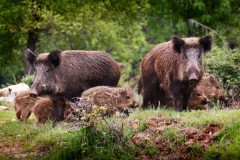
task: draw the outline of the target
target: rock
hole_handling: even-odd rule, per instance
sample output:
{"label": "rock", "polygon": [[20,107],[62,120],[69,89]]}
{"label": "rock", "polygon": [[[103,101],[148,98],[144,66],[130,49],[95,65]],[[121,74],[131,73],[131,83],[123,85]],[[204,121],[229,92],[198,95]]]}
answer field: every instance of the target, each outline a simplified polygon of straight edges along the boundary
{"label": "rock", "polygon": [[0,111],[9,111],[10,110],[9,107],[4,106],[0,106]]}

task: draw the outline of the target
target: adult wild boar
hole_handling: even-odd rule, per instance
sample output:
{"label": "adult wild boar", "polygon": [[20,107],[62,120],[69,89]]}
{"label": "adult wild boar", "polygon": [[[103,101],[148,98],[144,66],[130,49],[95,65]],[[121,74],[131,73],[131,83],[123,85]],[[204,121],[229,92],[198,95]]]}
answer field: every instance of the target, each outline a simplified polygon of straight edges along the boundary
{"label": "adult wild boar", "polygon": [[25,54],[29,63],[35,68],[36,72],[36,76],[31,88],[31,95],[50,95],[52,99],[53,103],[54,123],[59,121],[63,119],[63,113],[64,107],[63,103],[64,99],[71,99],[69,98],[80,96],[83,91],[89,88],[100,85],[115,86],[117,85],[120,78],[120,68],[118,63],[105,52],[95,51],[71,50],[64,51],[56,50],[51,51],[51,53],[44,53],[36,56],[31,50],[27,49]]}
{"label": "adult wild boar", "polygon": [[172,36],[172,40],[164,43],[159,44],[152,49],[144,58],[141,63],[141,75],[140,82],[141,92],[143,96],[143,108],[147,108],[149,102],[154,104],[158,104],[158,100],[162,97],[166,97],[171,98],[175,106],[175,110],[180,111],[187,108],[189,98],[193,90],[201,79],[203,74],[203,70],[201,62],[201,55],[205,52],[211,50],[212,38],[211,36],[206,36],[202,38],[184,38],[182,39],[177,36]]}

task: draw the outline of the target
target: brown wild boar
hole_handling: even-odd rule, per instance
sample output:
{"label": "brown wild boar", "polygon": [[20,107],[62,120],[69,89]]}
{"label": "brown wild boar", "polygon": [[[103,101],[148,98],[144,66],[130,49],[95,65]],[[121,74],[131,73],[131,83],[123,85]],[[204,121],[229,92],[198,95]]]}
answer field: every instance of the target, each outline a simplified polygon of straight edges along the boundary
{"label": "brown wild boar", "polygon": [[[37,101],[36,102],[34,106],[31,110],[32,111],[35,118],[35,120],[36,124],[39,124],[46,123],[47,120],[52,120],[53,118],[53,109],[52,100],[48,97],[42,97]],[[66,117],[73,111],[69,103],[66,102],[66,106],[64,112],[64,118]]]}
{"label": "brown wild boar", "polygon": [[210,74],[211,75],[207,75],[203,77],[199,84],[200,88],[204,91],[205,95],[207,96],[210,101],[217,102],[217,100],[219,100],[223,102],[224,102],[228,101],[228,97],[227,99],[224,93],[220,84],[214,76]]}
{"label": "brown wild boar", "polygon": [[159,44],[152,49],[143,59],[141,63],[140,89],[142,93],[143,99],[142,107],[147,108],[149,103],[157,105],[159,101],[164,103],[164,97],[170,98],[174,104],[175,110],[180,111],[186,109],[189,101],[190,96],[194,88],[197,86],[203,75],[203,70],[201,61],[202,53],[211,50],[212,38],[211,36],[206,36],[202,38],[184,38],[182,39],[177,36],[173,36],[171,41],[166,42]]}
{"label": "brown wild boar", "polygon": [[191,95],[188,106],[189,109],[197,110],[198,109],[203,110],[208,108],[205,106],[209,101],[209,100],[204,93],[204,91],[198,86],[195,88],[194,89]]}
{"label": "brown wild boar", "polygon": [[26,123],[26,121],[31,114],[31,109],[35,104],[35,103],[38,99],[39,98],[30,96],[30,89],[29,91],[25,91],[18,94],[14,99],[14,106],[17,119],[22,121]]}
{"label": "brown wild boar", "polygon": [[53,102],[54,123],[63,120],[64,115],[63,115],[65,103],[65,99],[69,99],[73,97],[79,97],[83,91],[89,88],[100,85],[115,86],[117,85],[120,78],[120,67],[118,63],[105,52],[95,51],[72,50],[64,51],[54,50],[50,53],[44,53],[37,56],[28,49],[25,52],[28,62],[35,68],[36,72],[36,76],[31,88],[31,95],[37,96],[38,95],[50,95]]}
{"label": "brown wild boar", "polygon": [[52,120],[53,118],[53,113],[52,102],[50,98],[42,98],[44,97],[41,98],[37,101],[32,109],[32,111],[35,117],[35,120],[36,124],[43,123],[44,123],[48,120]]}
{"label": "brown wild boar", "polygon": [[[97,105],[98,106],[104,106],[106,107],[106,111],[105,115],[110,115],[108,116],[114,115],[117,111],[126,113],[127,115],[128,113],[127,109],[129,108],[133,108],[137,107],[135,99],[134,91],[131,88],[127,87],[122,87],[124,88],[118,87],[98,86],[89,89],[83,92],[81,98],[86,99],[92,98],[93,104]],[[83,108],[87,109],[87,113],[91,113],[92,111],[91,105],[90,108],[86,108],[86,107],[90,107],[88,106],[84,107]]]}

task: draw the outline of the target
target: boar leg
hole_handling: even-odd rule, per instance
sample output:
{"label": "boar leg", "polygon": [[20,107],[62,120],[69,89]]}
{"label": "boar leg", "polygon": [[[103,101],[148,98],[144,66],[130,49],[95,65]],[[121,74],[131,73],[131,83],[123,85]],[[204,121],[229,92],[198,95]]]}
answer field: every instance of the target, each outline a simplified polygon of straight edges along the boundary
{"label": "boar leg", "polygon": [[21,110],[20,110],[16,112],[16,116],[18,120],[21,120]]}
{"label": "boar leg", "polygon": [[53,127],[55,127],[57,123],[58,122],[62,121],[64,117],[64,111],[66,104],[64,99],[62,98],[52,98],[53,110]]}
{"label": "boar leg", "polygon": [[174,98],[174,102],[175,110],[178,111],[182,111],[183,107],[182,106],[182,101],[181,103],[182,100],[179,96]]}
{"label": "boar leg", "polygon": [[186,93],[185,95],[184,93],[183,99],[183,103],[182,101],[183,106],[183,110],[186,110],[188,106],[189,101],[191,93]]}
{"label": "boar leg", "polygon": [[21,116],[21,120],[25,123],[27,123],[27,120],[31,114],[31,109],[29,108],[25,108],[22,112]]}
{"label": "boar leg", "polygon": [[[144,82],[143,89],[143,101],[142,106],[145,110],[148,106],[148,104],[152,96],[157,95],[154,93],[156,93],[158,86],[159,88],[158,81],[155,79],[151,80],[153,81],[148,82]],[[151,78],[150,76],[149,79]]]}
{"label": "boar leg", "polygon": [[170,99],[173,99],[174,105],[176,111],[182,111],[183,107],[183,103],[182,105],[183,99],[183,93],[181,91],[180,87],[181,87],[178,82],[173,83],[171,85],[171,89],[169,93],[168,91],[168,95],[172,98]]}

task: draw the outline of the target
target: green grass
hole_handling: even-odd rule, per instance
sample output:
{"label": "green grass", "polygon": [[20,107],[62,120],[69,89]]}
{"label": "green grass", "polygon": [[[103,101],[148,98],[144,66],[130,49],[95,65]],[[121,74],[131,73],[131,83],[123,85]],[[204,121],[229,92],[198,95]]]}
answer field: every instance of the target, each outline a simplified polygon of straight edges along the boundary
{"label": "green grass", "polygon": [[[202,130],[209,124],[218,124],[221,128],[220,132],[208,146],[204,147],[197,143],[192,143],[186,147],[184,153],[194,159],[240,159],[240,152],[238,151],[240,147],[240,110],[222,110],[214,108],[208,111],[176,112],[172,110],[168,109],[144,110],[138,109],[127,118],[106,118],[107,124],[103,121],[99,121],[94,127],[80,128],[77,131],[71,132],[65,123],[60,123],[57,127],[53,128],[51,122],[35,127],[32,115],[27,124],[17,121],[13,121],[15,114],[12,107],[10,111],[0,111],[0,159],[10,159],[18,153],[6,154],[1,153],[1,146],[10,146],[16,143],[20,143],[21,153],[30,153],[44,151],[44,156],[30,156],[26,159],[116,159],[130,159],[141,158],[145,155],[152,157],[159,156],[167,158],[175,156],[188,139],[187,135],[183,131],[192,127]],[[163,119],[159,124],[171,120],[177,121],[172,125],[165,125],[163,131],[158,131],[151,127],[154,119],[160,117]],[[138,145],[133,143],[132,138],[139,133],[152,135],[145,142]],[[159,144],[155,141],[160,137]],[[162,149],[167,148],[167,151]],[[135,123],[134,126],[130,124]]]}

